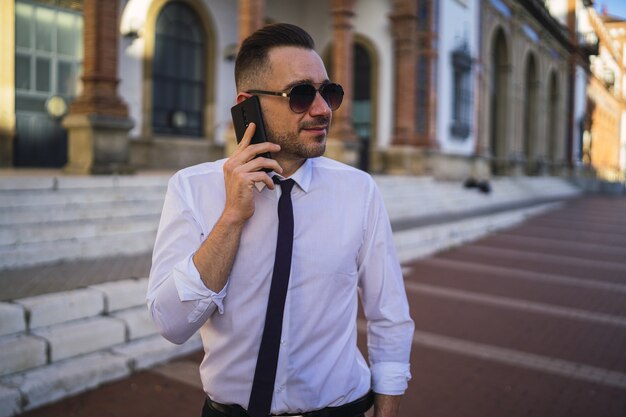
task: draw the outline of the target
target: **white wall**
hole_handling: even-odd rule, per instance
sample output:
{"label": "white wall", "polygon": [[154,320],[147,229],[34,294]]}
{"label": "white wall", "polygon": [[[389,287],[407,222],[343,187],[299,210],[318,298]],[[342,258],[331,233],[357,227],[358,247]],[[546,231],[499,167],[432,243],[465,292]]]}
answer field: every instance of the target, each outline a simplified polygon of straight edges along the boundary
{"label": "white wall", "polygon": [[572,121],[573,125],[573,153],[574,163],[582,162],[582,156],[580,152],[582,140],[582,132],[580,131],[579,122],[585,118],[587,109],[586,107],[587,99],[587,86],[588,80],[586,71],[581,67],[577,65],[575,77],[574,120]]}
{"label": "white wall", "polygon": [[[118,87],[118,92],[128,106],[129,111],[129,115],[134,122],[134,127],[129,133],[130,137],[135,137],[139,136],[141,130],[142,116],[142,75],[143,71],[142,60],[144,48],[144,38],[138,38],[133,40],[119,36],[118,41],[118,76],[120,80]],[[141,14],[140,9],[148,6],[147,1],[145,5],[133,0],[120,0],[118,14],[123,22],[122,27],[125,28],[140,21],[136,17],[136,10]]]}
{"label": "white wall", "polygon": [[545,4],[550,12],[561,24],[566,25],[567,23],[567,6],[568,0],[546,0]]}
{"label": "white wall", "polygon": [[376,140],[378,149],[390,147],[393,134],[394,107],[395,93],[394,75],[395,67],[394,48],[390,21],[388,17],[392,10],[390,1],[372,0],[359,0],[357,4],[355,20],[355,32],[367,39],[373,44],[377,54],[378,70],[378,77],[376,81],[377,95],[377,123]]}
{"label": "white wall", "polygon": [[230,108],[235,104],[236,96],[236,89],[234,77],[234,61],[229,61],[225,59],[225,52],[231,46],[237,44],[238,40],[238,17],[237,2],[232,1],[214,0],[204,0],[208,11],[213,20],[214,28],[214,35],[216,38],[215,83],[215,119],[216,123],[215,138],[215,143],[224,143],[225,139],[226,131],[230,129],[231,121]]}

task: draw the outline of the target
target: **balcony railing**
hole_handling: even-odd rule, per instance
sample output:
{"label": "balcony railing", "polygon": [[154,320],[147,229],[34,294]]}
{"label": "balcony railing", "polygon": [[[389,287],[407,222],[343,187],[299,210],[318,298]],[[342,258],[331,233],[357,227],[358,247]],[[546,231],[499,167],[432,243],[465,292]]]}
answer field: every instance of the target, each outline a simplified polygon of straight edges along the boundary
{"label": "balcony railing", "polygon": [[578,32],[578,40],[579,46],[584,54],[587,56],[597,56],[599,53],[599,40],[597,34],[592,31],[582,33]]}

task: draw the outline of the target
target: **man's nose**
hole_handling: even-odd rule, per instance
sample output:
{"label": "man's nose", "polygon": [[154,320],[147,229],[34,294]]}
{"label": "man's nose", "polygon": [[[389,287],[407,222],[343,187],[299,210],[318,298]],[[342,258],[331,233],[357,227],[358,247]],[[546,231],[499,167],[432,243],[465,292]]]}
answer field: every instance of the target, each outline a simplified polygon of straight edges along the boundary
{"label": "man's nose", "polygon": [[332,112],[328,104],[325,100],[321,95],[321,93],[317,90],[314,100],[309,109],[309,113],[313,116],[328,115]]}

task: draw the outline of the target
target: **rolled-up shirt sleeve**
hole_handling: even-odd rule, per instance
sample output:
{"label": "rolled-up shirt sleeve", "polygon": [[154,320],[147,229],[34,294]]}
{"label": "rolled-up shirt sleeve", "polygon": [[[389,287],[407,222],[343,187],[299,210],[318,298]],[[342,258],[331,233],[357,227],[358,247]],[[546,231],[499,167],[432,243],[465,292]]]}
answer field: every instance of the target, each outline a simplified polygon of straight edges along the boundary
{"label": "rolled-up shirt sleeve", "polygon": [[228,284],[218,293],[209,290],[203,283],[192,259],[205,238],[203,231],[185,198],[186,194],[179,175],[175,175],[169,182],[154,248],[147,295],[147,301],[150,313],[160,333],[167,339],[178,344],[183,343],[196,332],[209,317],[216,312],[223,313],[223,300],[227,292]]}
{"label": "rolled-up shirt sleeve", "polygon": [[380,394],[393,395],[400,395],[404,393],[411,378],[410,367],[410,354],[414,329],[414,324],[410,314],[401,269],[397,256],[390,224],[382,199],[376,185],[372,185],[364,228],[364,236],[362,248],[359,254],[359,282],[364,314],[367,321],[367,340],[373,391]]}

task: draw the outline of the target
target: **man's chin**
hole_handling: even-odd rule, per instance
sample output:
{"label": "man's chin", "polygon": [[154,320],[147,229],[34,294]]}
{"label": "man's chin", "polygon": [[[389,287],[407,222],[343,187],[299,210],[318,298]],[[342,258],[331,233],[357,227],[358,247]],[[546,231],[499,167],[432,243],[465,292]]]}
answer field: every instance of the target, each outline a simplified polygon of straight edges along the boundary
{"label": "man's chin", "polygon": [[311,148],[307,149],[307,154],[306,158],[314,158],[319,157],[324,155],[326,148],[326,144],[325,142],[313,147],[309,147]]}

